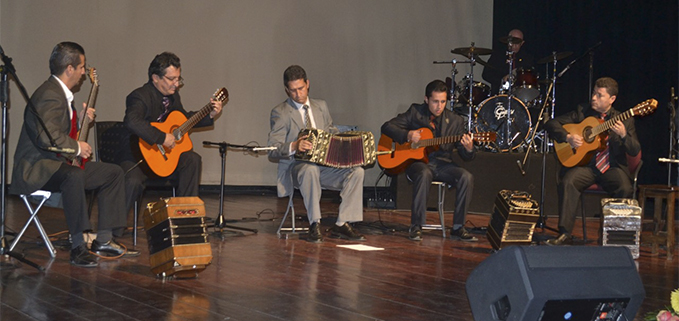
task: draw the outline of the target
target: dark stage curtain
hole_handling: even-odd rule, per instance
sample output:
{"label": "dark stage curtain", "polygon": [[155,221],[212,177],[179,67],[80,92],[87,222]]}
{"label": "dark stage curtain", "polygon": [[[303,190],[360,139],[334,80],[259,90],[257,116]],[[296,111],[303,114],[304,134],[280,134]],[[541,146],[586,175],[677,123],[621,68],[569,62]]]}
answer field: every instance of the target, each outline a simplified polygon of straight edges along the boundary
{"label": "dark stage curtain", "polygon": [[[651,115],[636,118],[636,128],[642,147],[644,164],[640,177],[640,184],[667,183],[667,165],[658,163],[658,157],[667,157],[669,153],[669,103],[671,86],[678,94],[678,50],[679,24],[678,19],[679,1],[649,1],[593,0],[584,1],[528,0],[495,0],[494,5],[493,22],[494,52],[504,51],[507,46],[496,40],[515,28],[523,30],[526,43],[522,49],[531,52],[537,61],[556,52],[572,51],[572,56],[557,62],[557,73],[563,70],[570,62],[586,53],[588,49],[600,42],[593,55],[593,80],[607,75],[619,81],[620,91],[614,106],[617,110],[624,111],[649,98],[656,98],[659,102],[658,109]],[[557,85],[555,115],[559,115],[573,110],[578,103],[587,103],[589,99],[589,56],[585,56],[574,64],[560,79],[561,84]],[[535,66],[541,79],[545,79],[545,64]],[[671,181],[676,182],[676,170],[674,176]],[[544,93],[546,85],[541,85]]]}

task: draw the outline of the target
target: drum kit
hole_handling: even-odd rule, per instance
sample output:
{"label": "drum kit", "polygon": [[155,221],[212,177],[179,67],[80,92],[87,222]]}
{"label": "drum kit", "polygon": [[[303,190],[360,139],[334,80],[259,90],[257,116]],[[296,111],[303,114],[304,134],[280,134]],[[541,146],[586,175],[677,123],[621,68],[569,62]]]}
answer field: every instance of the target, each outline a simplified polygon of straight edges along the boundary
{"label": "drum kit", "polygon": [[[491,55],[492,49],[475,47],[473,41],[470,47],[463,47],[450,50],[454,54],[465,56],[469,60],[434,61],[435,64],[452,64],[451,77],[446,79],[450,92],[450,108],[465,117],[468,122],[467,128],[472,132],[496,132],[497,138],[495,146],[489,145],[485,147],[497,152],[510,152],[516,150],[522,150],[528,147],[535,148],[535,139],[542,136],[536,134],[540,116],[545,111],[543,104],[545,98],[554,104],[554,83],[553,79],[541,80],[534,68],[515,68],[513,64],[514,58],[514,53],[510,48],[511,44],[522,42],[522,39],[510,36],[499,38],[499,41],[508,45],[507,55],[508,75],[502,83],[497,95],[491,96],[491,89],[488,84],[474,80],[473,66],[478,63],[487,68],[498,68],[489,64],[479,56]],[[539,60],[537,64],[547,64],[553,61],[556,70],[556,61],[564,59],[570,56],[571,52],[556,53]],[[457,66],[461,63],[468,63],[471,71],[458,82],[454,81],[457,74]],[[541,84],[550,84],[549,88],[544,96],[541,92]]]}

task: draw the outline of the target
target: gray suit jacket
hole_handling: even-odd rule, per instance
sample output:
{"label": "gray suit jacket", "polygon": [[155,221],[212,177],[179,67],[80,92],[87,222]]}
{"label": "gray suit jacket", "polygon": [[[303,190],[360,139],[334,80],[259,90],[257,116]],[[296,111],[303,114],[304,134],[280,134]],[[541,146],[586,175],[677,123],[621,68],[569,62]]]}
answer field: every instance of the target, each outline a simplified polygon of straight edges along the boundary
{"label": "gray suit jacket", "polygon": [[[278,161],[277,184],[278,197],[284,197],[290,195],[294,190],[291,172],[291,168],[295,161],[294,157],[290,152],[290,144],[296,140],[300,131],[305,128],[304,121],[295,106],[292,100],[289,98],[272,109],[270,119],[270,125],[271,129],[268,140],[268,145],[277,147],[277,149],[269,152],[269,158],[273,161]],[[326,102],[324,100],[310,99],[309,100],[313,118],[317,128],[335,134],[340,132],[333,124]]]}
{"label": "gray suit jacket", "polygon": [[[28,194],[42,187],[59,168],[66,159],[73,159],[76,154],[59,154],[41,149],[52,145],[32,110],[27,106],[24,112],[24,120],[14,158],[14,163],[10,193],[15,194]],[[78,145],[77,141],[69,137],[71,122],[69,114],[70,110],[64,91],[56,79],[51,76],[34,92],[31,99],[40,117],[44,122],[50,134],[56,143],[56,147],[78,150]]]}

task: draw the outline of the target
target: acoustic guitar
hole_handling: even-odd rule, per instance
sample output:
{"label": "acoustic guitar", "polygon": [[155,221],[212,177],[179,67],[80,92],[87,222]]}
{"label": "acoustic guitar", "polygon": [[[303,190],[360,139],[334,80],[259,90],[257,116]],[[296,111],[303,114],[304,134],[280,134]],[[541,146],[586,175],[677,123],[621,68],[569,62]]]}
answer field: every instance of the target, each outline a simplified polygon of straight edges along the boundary
{"label": "acoustic guitar", "polygon": [[[143,157],[152,171],[157,175],[161,177],[167,177],[175,171],[181,154],[192,149],[193,145],[188,135],[188,131],[212,111],[212,104],[208,103],[188,119],[179,111],[171,111],[164,122],[151,122],[152,126],[165,133],[171,133],[175,139],[175,148],[167,149],[161,144],[150,144],[139,138],[139,146]],[[213,98],[226,104],[228,100],[228,92],[226,88],[221,88],[214,93]]]}
{"label": "acoustic guitar", "polygon": [[[94,108],[96,100],[98,94],[98,90],[99,86],[98,79],[95,68],[89,68],[88,75],[92,83],[92,87],[89,96],[86,106],[89,108]],[[77,136],[77,140],[80,141],[87,142],[89,130],[91,122],[86,112],[81,122],[80,129]],[[84,168],[85,163],[90,159],[84,159],[78,155],[72,160],[71,165]]]}
{"label": "acoustic guitar", "polygon": [[[386,135],[381,135],[378,145],[377,159],[380,166],[390,175],[396,175],[402,172],[411,164],[416,161],[428,162],[428,154],[433,149],[438,149],[438,145],[453,143],[460,141],[464,135],[447,136],[434,138],[432,131],[428,128],[424,127],[419,129],[421,133],[421,139],[416,143],[407,142],[402,144],[395,143],[393,139]],[[479,143],[485,143],[496,142],[496,132],[482,132],[472,134],[472,141]]]}
{"label": "acoustic guitar", "polygon": [[566,124],[562,126],[570,134],[577,134],[583,137],[583,144],[578,148],[572,148],[568,142],[559,143],[554,141],[555,150],[558,159],[563,166],[570,167],[586,165],[594,155],[596,151],[605,149],[605,138],[608,134],[607,131],[618,121],[622,121],[634,116],[644,116],[653,112],[657,107],[657,100],[653,99],[649,99],[606,121],[604,121],[599,118],[592,116],[585,118],[582,122],[575,124]]}

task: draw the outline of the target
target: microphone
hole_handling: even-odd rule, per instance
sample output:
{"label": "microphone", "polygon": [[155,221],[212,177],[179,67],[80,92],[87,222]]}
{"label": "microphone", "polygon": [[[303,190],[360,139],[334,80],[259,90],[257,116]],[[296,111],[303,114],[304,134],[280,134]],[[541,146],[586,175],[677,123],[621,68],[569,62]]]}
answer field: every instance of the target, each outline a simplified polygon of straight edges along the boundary
{"label": "microphone", "polygon": [[518,160],[516,161],[520,171],[522,174],[523,175],[525,176],[526,172],[524,170],[520,160]]}
{"label": "microphone", "polygon": [[67,148],[51,147],[52,146],[43,148],[44,149],[51,152],[60,153],[64,153],[69,154],[76,153],[76,150],[72,148]]}
{"label": "microphone", "polygon": [[265,147],[254,147],[253,146],[252,151],[270,151],[278,149],[276,148],[278,147],[271,146],[267,146]]}

